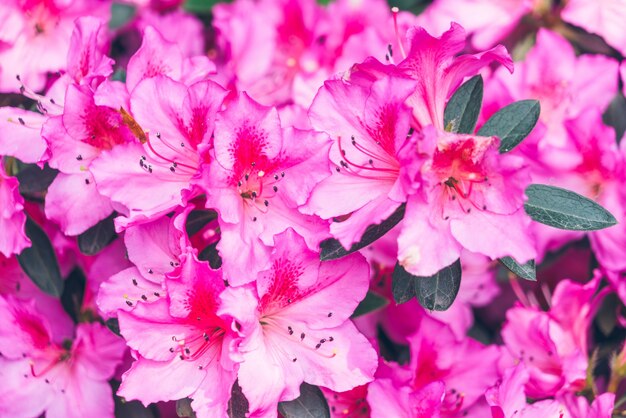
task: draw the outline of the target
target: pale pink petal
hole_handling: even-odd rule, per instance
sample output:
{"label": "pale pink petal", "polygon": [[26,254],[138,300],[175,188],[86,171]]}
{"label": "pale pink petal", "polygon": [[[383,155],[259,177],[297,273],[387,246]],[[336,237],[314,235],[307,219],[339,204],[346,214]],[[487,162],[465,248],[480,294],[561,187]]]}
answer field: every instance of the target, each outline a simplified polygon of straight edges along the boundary
{"label": "pale pink petal", "polygon": [[26,215],[23,210],[24,199],[20,194],[18,180],[12,176],[7,176],[2,165],[2,160],[0,157],[0,229],[2,232],[0,235],[0,253],[8,257],[14,254],[18,254],[25,248],[31,246],[31,241],[26,235],[24,229],[26,219]]}
{"label": "pale pink petal", "polygon": [[46,216],[59,224],[60,228],[68,235],[77,235],[83,232],[111,214],[113,210],[109,199],[99,193],[92,175],[88,171],[81,174],[69,174],[59,173],[48,189],[45,206]]}
{"label": "pale pink petal", "polygon": [[46,143],[41,136],[41,129],[47,117],[38,113],[24,110],[19,108],[7,107],[0,107],[0,155],[11,156],[17,158],[26,163],[38,163],[43,161],[46,149]]}

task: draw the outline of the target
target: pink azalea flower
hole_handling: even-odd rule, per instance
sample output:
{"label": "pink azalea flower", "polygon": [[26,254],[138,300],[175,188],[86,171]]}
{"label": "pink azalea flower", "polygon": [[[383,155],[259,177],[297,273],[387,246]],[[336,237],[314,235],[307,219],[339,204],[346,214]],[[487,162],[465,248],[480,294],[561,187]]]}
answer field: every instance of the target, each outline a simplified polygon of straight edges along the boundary
{"label": "pink azalea flower", "polygon": [[593,297],[600,280],[596,278],[585,285],[581,285],[564,279],[557,286],[552,301],[552,307],[548,313],[533,307],[513,307],[507,313],[507,322],[502,331],[502,337],[510,353],[524,363],[530,377],[525,387],[528,396],[538,398],[552,396],[561,391],[574,392],[584,387],[587,366],[588,329],[602,296]]}
{"label": "pink azalea flower", "polygon": [[47,417],[77,417],[94,416],[113,417],[113,398],[108,380],[112,377],[125,349],[124,342],[99,323],[77,325],[75,336],[52,334],[50,322],[64,318],[45,317],[35,309],[33,304],[11,298],[0,297],[0,315],[4,324],[0,336],[1,365],[0,373],[3,383],[0,393],[0,413],[5,416],[24,417],[40,416],[45,411]]}
{"label": "pink azalea flower", "polygon": [[597,34],[604,38],[607,43],[617,49],[623,54],[626,54],[626,30],[622,23],[626,17],[626,11],[623,3],[619,0],[601,0],[593,2],[589,2],[584,0],[569,0],[565,6],[561,13],[562,18],[569,23],[583,28],[591,33]]}
{"label": "pink azalea flower", "polygon": [[[411,351],[409,365],[392,367],[390,376],[377,376],[377,380],[369,385],[368,401],[372,409],[372,418],[388,416],[388,411],[398,411],[392,416],[420,417],[427,416],[453,417],[461,415],[476,403],[499,376],[498,363],[500,352],[498,346],[485,346],[467,337],[458,339],[449,327],[433,318],[424,317],[417,332],[408,339]],[[392,409],[388,409],[392,403],[397,405]]]}
{"label": "pink azalea flower", "polygon": [[377,355],[367,340],[348,319],[367,291],[368,269],[365,259],[356,254],[331,262],[319,262],[319,255],[308,249],[303,239],[290,229],[275,237],[275,246],[270,259],[270,268],[260,273],[256,283],[257,303],[249,305],[233,300],[233,305],[224,309],[240,312],[242,331],[247,335],[240,347],[243,357],[238,374],[239,383],[250,406],[250,417],[276,417],[277,402],[295,399],[299,396],[299,387],[303,381],[339,392],[350,390],[371,381],[377,365]]}
{"label": "pink azalea flower", "polygon": [[166,295],[164,286],[166,274],[172,272],[184,259],[180,241],[182,233],[176,229],[171,219],[167,217],[162,217],[152,222],[131,226],[125,230],[124,239],[129,259],[134,265],[113,275],[101,284],[98,294],[97,302],[99,311],[105,318],[115,316],[118,310],[131,311],[140,303],[151,303],[163,299]]}
{"label": "pink azalea flower", "polygon": [[499,141],[496,137],[483,137],[440,132],[437,136],[429,129],[417,144],[418,149],[431,155],[430,159],[422,166],[421,176],[424,183],[420,191],[409,198],[402,230],[398,239],[398,260],[407,271],[418,276],[430,276],[459,258],[462,248],[493,258],[511,256],[522,263],[534,257],[535,253],[530,236],[526,229],[530,220],[523,211],[524,188],[530,183],[528,173],[521,158],[510,154],[501,155],[498,151]]}
{"label": "pink azalea flower", "polygon": [[[569,168],[572,160],[576,161],[569,151],[567,135],[564,125],[565,120],[576,117],[587,108],[605,109],[618,90],[617,80],[618,62],[607,56],[584,54],[577,57],[572,46],[560,36],[546,29],[540,29],[537,35],[537,41],[524,60],[518,64],[513,75],[509,74],[502,69],[496,69],[493,79],[487,80],[485,91],[485,104],[483,111],[485,119],[500,108],[516,100],[529,99],[538,99],[541,104],[541,112],[538,126],[530,137],[522,143],[519,149],[529,156],[531,161]],[[548,150],[554,153],[548,155]]]}
{"label": "pink azalea flower", "polygon": [[301,214],[297,208],[306,202],[314,186],[330,174],[328,163],[328,138],[322,134],[290,128],[282,129],[276,109],[260,106],[244,93],[217,117],[214,144],[214,158],[205,173],[202,185],[207,193],[207,207],[216,209],[219,214],[221,238],[218,248],[224,262],[223,267],[230,284],[237,285],[253,281],[257,272],[264,268],[273,242],[273,236],[291,227],[305,239],[309,248],[316,249],[320,241],[327,236],[327,225],[318,218]]}
{"label": "pink azalea flower", "polygon": [[[230,289],[226,292],[221,272],[210,269],[207,263],[202,263],[189,256],[180,268],[180,277],[166,281],[167,297],[151,303],[140,302],[132,312],[119,311],[118,316],[121,332],[127,343],[134,351],[135,362],[123,376],[118,394],[128,399],[137,399],[147,405],[153,402],[179,399],[189,397],[193,399],[192,406],[199,416],[221,416],[225,414],[232,386],[236,378],[236,341],[239,337],[235,327],[234,319],[223,311],[234,303],[242,308],[255,302],[252,295],[242,289]],[[146,386],[146,381],[159,382],[154,385]]]}
{"label": "pink azalea flower", "polygon": [[101,195],[97,189],[90,167],[103,151],[128,142],[136,141],[135,134],[124,120],[124,114],[110,107],[97,105],[92,91],[84,86],[70,85],[65,96],[65,107],[62,115],[50,117],[44,124],[42,135],[49,145],[50,154],[49,165],[61,171],[50,186],[46,198],[46,216],[59,224],[64,232],[69,235],[78,235],[109,215],[113,209],[109,199]]}
{"label": "pink azalea flower", "polygon": [[207,152],[211,144],[215,117],[227,92],[217,84],[208,80],[195,83],[188,87],[165,76],[158,76],[144,79],[132,91],[130,98],[130,111],[139,134],[139,139],[111,149],[92,164],[91,169],[101,194],[129,209],[128,219],[122,220],[120,224],[128,225],[141,220],[152,219],[172,210],[193,196],[191,182],[198,174],[203,163],[209,159]]}
{"label": "pink azalea flower", "polygon": [[189,86],[194,83],[206,79],[207,75],[215,71],[215,66],[206,56],[200,55],[186,58],[179,47],[174,43],[166,41],[157,29],[147,25],[143,32],[142,44],[135,54],[130,59],[127,66],[126,87],[130,93],[144,79],[163,75]]}
{"label": "pink azalea flower", "polygon": [[18,189],[19,183],[15,177],[9,176],[5,172],[3,159],[0,157],[0,229],[2,232],[0,235],[0,253],[7,257],[13,254],[19,254],[24,248],[30,247],[31,242],[24,232],[24,227],[26,220],[26,216],[23,210],[24,199],[20,194]]}
{"label": "pink azalea flower", "polygon": [[415,127],[420,129],[432,124],[439,130],[444,130],[443,119],[446,102],[466,77],[475,75],[480,69],[493,63],[499,63],[508,71],[513,72],[513,63],[505,48],[500,45],[481,53],[473,55],[469,54],[457,55],[464,49],[466,42],[466,35],[464,29],[457,24],[452,23],[449,29],[438,38],[432,36],[424,29],[420,27],[414,27],[408,30],[407,36],[410,44],[410,48],[405,59],[398,64],[397,69],[403,74],[417,80],[418,84],[413,95],[407,100],[407,104],[412,107]]}
{"label": "pink azalea flower", "polygon": [[362,385],[348,391],[342,392],[334,392],[324,388],[321,388],[327,401],[328,402],[332,418],[342,418],[346,417],[355,418],[370,418],[370,408],[367,402],[368,390],[368,385]]}
{"label": "pink azalea flower", "polygon": [[590,406],[586,398],[572,394],[567,394],[556,399],[548,399],[528,404],[524,390],[524,386],[528,381],[530,376],[523,363],[506,370],[500,383],[487,391],[485,396],[491,408],[491,418],[511,418],[516,417],[529,418],[541,417],[550,418],[610,418],[612,414],[615,395],[611,393],[605,393],[596,397]]}
{"label": "pink azalea flower", "polygon": [[224,60],[221,70],[226,76],[225,84],[233,84],[240,91],[245,91],[256,100],[265,105],[280,105],[294,102],[303,106],[309,105],[317,90],[331,74],[348,70],[352,64],[373,55],[383,59],[392,37],[389,8],[384,1],[377,0],[359,1],[339,1],[331,3],[325,8],[309,1],[264,0],[259,2],[237,1],[230,4],[220,4],[215,7],[213,24],[218,34],[218,41]]}
{"label": "pink azalea flower", "polygon": [[[330,135],[334,142],[331,148],[330,159],[335,168],[332,175],[317,185],[307,203],[306,210],[316,214],[325,219],[347,215],[351,215],[343,222],[331,222],[330,233],[347,248],[359,240],[368,226],[388,218],[405,199],[411,188],[400,175],[401,163],[399,155],[403,148],[408,146],[407,136],[410,128],[410,109],[403,103],[415,89],[416,83],[410,79],[397,77],[386,77],[364,85],[342,80],[328,80],[318,93],[309,111],[313,127]],[[331,199],[335,204],[329,205]]]}
{"label": "pink azalea flower", "polygon": [[15,157],[26,163],[39,163],[45,160],[46,147],[46,143],[41,136],[41,128],[47,117],[38,113],[12,107],[0,107],[0,155]]}
{"label": "pink azalea flower", "polygon": [[3,26],[0,37],[0,91],[9,92],[18,92],[21,84],[15,80],[16,75],[20,75],[21,81],[37,92],[45,87],[48,73],[64,70],[69,47],[75,47],[71,39],[75,19],[86,14],[107,19],[109,14],[110,1],[83,0],[70,2],[57,0],[31,1],[8,0],[0,5],[0,15],[3,21]]}
{"label": "pink azalea flower", "polygon": [[462,25],[472,37],[471,44],[478,49],[491,48],[515,29],[522,17],[533,9],[533,0],[507,0],[503,1],[493,0],[436,0],[428,6],[426,10],[417,17],[417,23],[432,33],[443,33],[449,26],[451,22],[456,22]]}

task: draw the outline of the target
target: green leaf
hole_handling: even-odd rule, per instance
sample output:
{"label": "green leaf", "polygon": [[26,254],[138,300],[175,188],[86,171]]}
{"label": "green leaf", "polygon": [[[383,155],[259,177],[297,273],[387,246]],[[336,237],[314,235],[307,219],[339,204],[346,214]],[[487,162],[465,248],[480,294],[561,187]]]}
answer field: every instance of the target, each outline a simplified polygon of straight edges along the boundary
{"label": "green leaf", "polygon": [[458,133],[464,133],[466,134],[473,133],[480,113],[483,97],[483,81],[482,76],[478,75],[473,77],[459,87],[447,103],[444,113],[444,125],[448,131]]}
{"label": "green leaf", "polygon": [[219,269],[222,264],[222,260],[216,247],[217,247],[218,242],[210,244],[199,253],[198,259],[202,261],[208,261],[211,268],[214,269]]}
{"label": "green leaf", "polygon": [[86,284],[86,279],[84,274],[79,268],[75,268],[64,281],[64,289],[61,298],[61,303],[64,309],[77,324],[79,321],[82,308],[84,295]]}
{"label": "green leaf", "polygon": [[32,243],[32,246],[23,250],[17,257],[21,268],[37,286],[44,292],[54,297],[59,298],[63,292],[63,282],[55,253],[50,241],[46,234],[29,216],[26,221],[25,228],[26,234]]}
{"label": "green leaf", "polygon": [[321,391],[317,386],[313,386],[303,382],[300,388],[300,395],[296,400],[278,403],[278,410],[284,418],[330,418],[330,410],[327,402]]}
{"label": "green leaf", "polygon": [[211,13],[211,11],[214,5],[220,2],[219,0],[185,0],[183,4],[183,8],[188,12],[198,14],[207,14]]}
{"label": "green leaf", "polygon": [[109,29],[115,29],[119,28],[130,22],[136,13],[136,7],[131,5],[118,3],[113,3],[111,6],[111,18],[109,22]]}
{"label": "green leaf", "polygon": [[187,218],[186,223],[186,230],[187,234],[191,237],[197,233],[205,226],[210,222],[216,219],[217,215],[216,211],[209,209],[198,209],[190,212]]}
{"label": "green leaf", "polygon": [[240,385],[236,380],[232,387],[231,392],[231,397],[228,402],[227,415],[230,418],[245,418],[247,413],[249,412],[249,405],[248,401],[243,394]]}
{"label": "green leaf", "polygon": [[176,401],[176,412],[178,417],[185,418],[183,417],[190,418],[196,418],[196,415],[191,406],[191,399],[187,398],[183,398]]}
{"label": "green leaf", "polygon": [[29,164],[18,172],[16,176],[19,181],[19,190],[21,194],[32,195],[45,192],[56,177],[58,173],[58,170],[52,169],[46,164],[43,169],[39,168],[36,164]]}
{"label": "green leaf", "polygon": [[499,151],[503,153],[510,151],[525,139],[535,126],[538,120],[540,113],[540,103],[536,100],[522,100],[511,104],[501,109],[490,118],[481,128],[478,132],[478,135],[485,136],[495,136],[499,137],[501,141]]}
{"label": "green leaf", "polygon": [[407,302],[416,296],[414,281],[416,277],[407,272],[398,262],[396,265],[392,274],[392,293],[396,304],[401,304]]}
{"label": "green leaf", "polygon": [[592,200],[571,191],[557,187],[539,184],[531,184],[526,190],[527,200],[524,205],[525,212],[535,221],[557,228],[567,230],[587,231],[604,229],[617,224],[615,217],[601,206]]}
{"label": "green leaf", "polygon": [[383,236],[403,219],[406,206],[405,204],[401,204],[389,218],[378,224],[368,226],[360,241],[354,244],[347,251],[338,240],[332,238],[324,240],[320,244],[320,259],[323,261],[341,258],[369,245]]}
{"label": "green leaf", "polygon": [[351,317],[351,318],[355,318],[377,310],[382,308],[390,302],[387,299],[371,291],[368,291],[365,298],[361,301],[355,310]]}
{"label": "green leaf", "polygon": [[604,123],[614,128],[617,140],[620,141],[626,131],[626,118],[623,116],[626,115],[626,98],[620,93],[613,98],[603,115],[603,119]]}
{"label": "green leaf", "polygon": [[512,272],[521,278],[531,281],[536,281],[536,269],[535,260],[530,260],[523,264],[519,264],[516,260],[511,257],[506,256],[498,260]]}
{"label": "green leaf", "polygon": [[121,337],[121,336],[118,319],[116,318],[110,318],[105,321],[105,326],[115,334]]}
{"label": "green leaf", "polygon": [[414,282],[415,284],[415,292],[421,305],[428,310],[443,311],[447,310],[453,303],[458,293],[460,286],[462,272],[460,259],[450,265],[444,268],[434,275],[429,277],[416,277]]}
{"label": "green leaf", "polygon": [[112,213],[110,216],[102,220],[78,236],[78,245],[81,252],[87,255],[95,255],[104,249],[107,245],[113,241],[116,236],[114,225],[114,218],[116,217],[116,213]]}

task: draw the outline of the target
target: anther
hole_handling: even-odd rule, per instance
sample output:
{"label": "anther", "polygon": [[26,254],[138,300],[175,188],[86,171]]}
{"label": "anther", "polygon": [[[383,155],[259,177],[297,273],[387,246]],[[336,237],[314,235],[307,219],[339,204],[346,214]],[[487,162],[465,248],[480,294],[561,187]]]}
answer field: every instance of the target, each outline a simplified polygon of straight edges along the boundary
{"label": "anther", "polygon": [[155,295],[153,296],[160,297],[160,293],[158,292],[154,292],[153,294]]}
{"label": "anther", "polygon": [[327,316],[330,318],[332,316],[332,312],[329,312]]}
{"label": "anther", "polygon": [[288,329],[289,335],[293,335],[294,331],[293,333],[293,330],[291,326],[288,326]]}
{"label": "anther", "polygon": [[85,184],[87,185],[91,184],[90,183],[89,179],[85,179]]}
{"label": "anther", "polygon": [[76,158],[76,160],[81,161],[83,159],[82,155],[79,154]]}
{"label": "anther", "polygon": [[141,295],[141,299],[145,301],[147,301],[147,299],[148,299],[146,295]]}
{"label": "anther", "polygon": [[278,187],[277,186],[273,186],[273,191],[276,192],[278,191]]}
{"label": "anther", "polygon": [[148,272],[149,274],[153,274],[153,270],[150,268],[149,267]]}
{"label": "anther", "polygon": [[305,333],[301,333],[300,336],[301,342],[305,337]]}
{"label": "anther", "polygon": [[20,117],[18,117],[18,120],[20,124],[24,126],[25,124],[24,120]]}
{"label": "anther", "polygon": [[269,205],[269,201],[268,200],[264,200],[264,204],[267,208]]}
{"label": "anther", "polygon": [[132,308],[133,304],[132,302],[127,300],[126,303],[130,308],[131,306]]}
{"label": "anther", "polygon": [[138,284],[137,280],[133,278],[132,281],[133,285],[135,286],[139,285]]}

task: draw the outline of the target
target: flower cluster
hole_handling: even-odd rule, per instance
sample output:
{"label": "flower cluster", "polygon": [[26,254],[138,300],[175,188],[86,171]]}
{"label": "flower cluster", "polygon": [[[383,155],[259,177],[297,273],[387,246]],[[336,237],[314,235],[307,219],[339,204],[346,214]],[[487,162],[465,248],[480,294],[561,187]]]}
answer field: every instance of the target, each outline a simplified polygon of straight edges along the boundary
{"label": "flower cluster", "polygon": [[609,418],[623,408],[626,372],[626,194],[625,99],[620,90],[621,59],[626,50],[626,5],[620,1],[555,1],[437,0],[408,12],[389,7],[384,0],[336,0],[322,6],[311,0],[237,0],[227,3],[169,0],[10,0],[0,5],[0,379],[0,417],[194,416],[199,417],[490,417]]}

